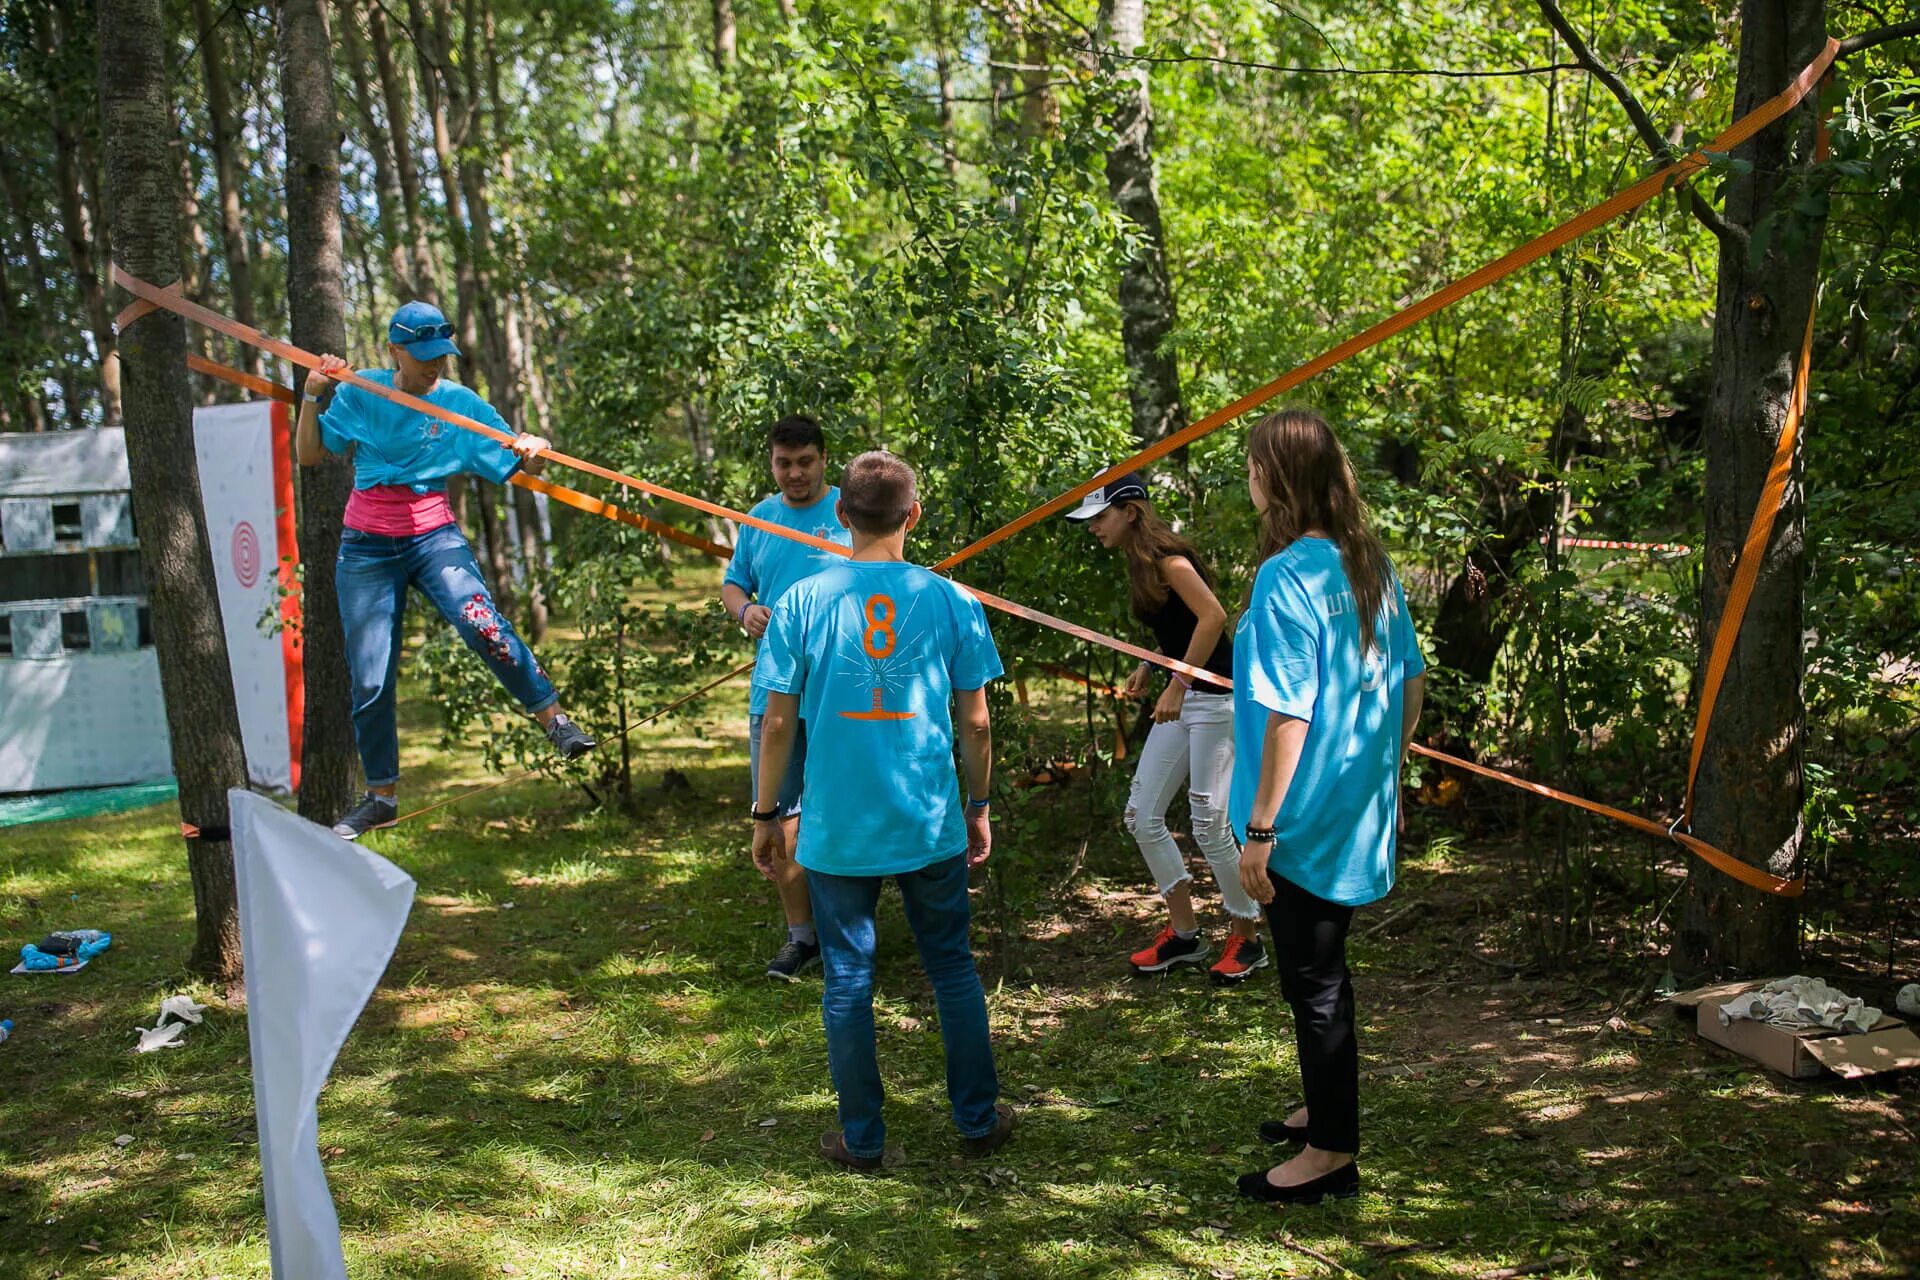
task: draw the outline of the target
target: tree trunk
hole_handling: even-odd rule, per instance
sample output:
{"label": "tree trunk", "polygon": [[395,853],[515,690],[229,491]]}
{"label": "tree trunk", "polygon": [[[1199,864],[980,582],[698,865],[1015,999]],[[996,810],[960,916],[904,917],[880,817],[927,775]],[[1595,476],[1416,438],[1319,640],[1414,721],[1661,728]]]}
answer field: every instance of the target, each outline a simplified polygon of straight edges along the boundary
{"label": "tree trunk", "polygon": [[990,137],[998,141],[1014,132],[1019,118],[1015,68],[1024,57],[1024,24],[1017,10],[1010,7],[992,10],[986,17],[989,71],[988,120]]}
{"label": "tree trunk", "polygon": [[27,269],[27,280],[33,291],[34,308],[40,319],[42,337],[54,365],[68,428],[79,429],[85,425],[83,397],[56,309],[48,303],[52,297],[45,261],[39,246],[39,227],[21,174],[15,170],[13,156],[0,148],[0,185],[21,237],[21,255]]}
{"label": "tree trunk", "polygon": [[401,199],[401,211],[411,255],[410,283],[416,298],[440,306],[436,258],[427,235],[420,182],[414,149],[412,95],[410,85],[394,62],[383,4],[371,4],[367,9],[368,31],[379,76]]}
{"label": "tree trunk", "polygon": [[[0,359],[6,359],[8,371],[15,373],[37,367],[43,363],[42,354],[35,351],[31,325],[15,300],[23,295],[16,289],[11,265],[14,254],[12,235],[0,239],[0,251],[6,256],[0,262]],[[0,414],[5,414],[8,420],[0,430],[21,430],[44,432],[47,427],[44,407],[22,377],[14,376],[5,381],[10,394],[0,401]],[[38,304],[38,294],[29,296],[29,305]]]}
{"label": "tree trunk", "polygon": [[[126,439],[135,519],[141,531],[142,556],[183,821],[203,834],[185,842],[196,907],[196,940],[189,963],[193,969],[225,982],[239,979],[242,964],[233,863],[228,831],[228,789],[246,786],[247,774],[194,452],[185,358],[184,321],[159,310],[130,327],[125,346],[127,385]],[[171,111],[167,80],[168,48],[160,0],[100,0],[98,24],[102,117],[107,148],[107,195],[116,222],[115,253],[126,271],[163,286],[177,279],[179,247],[177,173],[168,151]]]}
{"label": "tree trunk", "polygon": [[[288,284],[292,343],[312,352],[339,353],[347,347],[340,203],[340,131],[331,60],[332,45],[325,0],[279,0],[277,17],[279,67],[287,157]],[[299,468],[298,539],[303,563],[302,610],[305,709],[299,812],[313,821],[333,821],[351,802],[355,754],[344,638],[333,574],[352,477],[347,459],[329,454],[319,466]]]}
{"label": "tree trunk", "polygon": [[[220,220],[233,318],[248,327],[256,324],[252,276],[252,258],[242,215],[241,173],[245,170],[238,156],[239,132],[226,73],[227,42],[216,24],[210,0],[192,0],[205,84],[210,140],[213,152],[220,205]],[[259,349],[239,343],[238,362],[244,370],[257,376],[263,374],[264,358]]]}
{"label": "tree trunk", "polygon": [[943,0],[930,0],[930,17],[934,43],[938,92],[938,120],[940,131],[943,162],[949,178],[957,180],[959,165],[954,132],[954,90],[952,76],[952,62],[943,4]]}
{"label": "tree trunk", "polygon": [[[506,283],[518,254],[511,254],[506,272],[502,270],[502,246],[493,239],[485,156],[497,161],[502,180],[511,190],[513,158],[499,85],[499,60],[490,0],[480,0],[478,12],[469,19],[469,67],[481,66],[472,59],[473,16],[477,17],[483,42],[485,98],[490,129],[479,136],[462,159],[463,185],[468,193],[484,316],[497,309],[494,362],[488,381],[498,409],[515,431],[529,430],[526,389],[528,360],[519,304],[519,289]],[[515,551],[523,573],[524,623],[529,641],[536,644],[545,637],[550,614],[542,582],[546,558],[535,494],[514,485],[507,492],[518,524]],[[510,227],[504,235],[511,246]]]}
{"label": "tree trunk", "polygon": [[712,59],[716,70],[724,80],[730,78],[736,61],[737,39],[737,22],[731,0],[711,0],[713,27]]}
{"label": "tree trunk", "polygon": [[1051,86],[1053,72],[1050,47],[1030,12],[1024,19],[1025,40],[1021,50],[1021,64],[1018,74],[1021,90],[1019,118],[1021,137],[1029,141],[1056,136],[1059,124],[1059,104]]}
{"label": "tree trunk", "polygon": [[394,141],[378,116],[367,68],[368,60],[359,35],[359,20],[351,0],[343,0],[339,20],[343,57],[349,68],[353,105],[375,172],[375,192],[379,231],[385,247],[392,292],[403,299],[420,296],[411,280],[407,241],[402,232],[402,194],[397,175]]}
{"label": "tree trunk", "polygon": [[472,505],[477,511],[481,537],[480,558],[485,566],[496,605],[506,610],[515,596],[505,523],[501,518],[498,497],[499,487],[473,476],[470,485]]}
{"label": "tree trunk", "polygon": [[[1780,210],[1767,251],[1756,256],[1736,238],[1720,244],[1710,390],[1705,414],[1706,498],[1700,670],[1704,671],[1727,599],[1737,559],[1794,393],[1796,360],[1817,288],[1824,210],[1811,216],[1785,208],[1814,154],[1818,93],[1733,154],[1751,165],[1727,176],[1724,221],[1748,234]],[[1803,597],[1806,515],[1799,456],[1761,565],[1703,749],[1694,819],[1696,836],[1777,875],[1793,875],[1804,847]],[[1677,952],[1692,967],[1759,973],[1789,973],[1799,954],[1798,900],[1761,893],[1695,860],[1691,862]],[[1743,0],[1733,113],[1736,119],[1778,92],[1818,53],[1826,37],[1823,0]]]}
{"label": "tree trunk", "polygon": [[[462,200],[455,158],[456,140],[452,129],[457,122],[463,139],[469,117],[459,79],[451,69],[450,7],[447,0],[432,0],[431,23],[423,11],[421,0],[407,0],[421,80],[431,119],[434,154],[441,188],[448,239],[454,258],[456,289],[456,317],[460,349],[458,364],[461,380],[470,387],[479,386],[481,354],[475,310],[477,292],[471,247],[462,211]],[[497,601],[504,608],[508,605],[504,599]]]}
{"label": "tree trunk", "polygon": [[[202,305],[207,303],[206,270],[209,258],[208,240],[200,223],[200,209],[192,160],[193,152],[186,139],[177,107],[173,120],[174,136],[172,145],[178,150],[181,200],[179,218],[185,237],[182,252],[182,284],[184,297]],[[199,376],[191,379],[195,388],[194,398],[200,405],[211,405],[219,399],[219,388],[228,385],[214,378]],[[212,360],[211,334],[204,326],[189,325],[188,336],[195,354],[204,359]]]}
{"label": "tree trunk", "polygon": [[[83,141],[79,125],[68,116],[62,105],[61,86],[50,85],[46,101],[53,132],[56,190],[61,212],[62,230],[84,313],[94,340],[94,354],[101,385],[101,424],[115,427],[121,423],[121,383],[117,345],[96,252],[96,202],[88,199],[86,187],[94,183],[83,155]],[[71,44],[67,10],[54,4],[51,24],[38,27],[42,55],[51,66],[57,48]]]}
{"label": "tree trunk", "polygon": [[[1176,321],[1175,302],[1167,264],[1152,145],[1152,116],[1147,64],[1123,63],[1115,122],[1115,144],[1107,159],[1107,179],[1113,201],[1134,229],[1137,250],[1122,268],[1118,291],[1132,428],[1137,439],[1146,444],[1188,425],[1176,359],[1164,344]],[[1102,48],[1129,55],[1145,44],[1145,0],[1101,0],[1099,27]]]}

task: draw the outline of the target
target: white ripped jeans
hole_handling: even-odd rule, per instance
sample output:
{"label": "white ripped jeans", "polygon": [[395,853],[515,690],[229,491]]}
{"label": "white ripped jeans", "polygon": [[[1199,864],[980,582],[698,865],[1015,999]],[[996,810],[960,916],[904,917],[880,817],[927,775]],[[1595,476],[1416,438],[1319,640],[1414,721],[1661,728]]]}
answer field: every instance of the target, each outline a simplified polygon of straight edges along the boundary
{"label": "white ripped jeans", "polygon": [[1155,723],[1143,745],[1129,794],[1125,820],[1163,897],[1191,877],[1165,820],[1168,808],[1180,788],[1188,785],[1194,838],[1212,868],[1228,913],[1239,920],[1259,919],[1262,911],[1241,886],[1238,872],[1240,851],[1228,820],[1227,803],[1235,759],[1231,694],[1194,691],[1187,694],[1179,721]]}

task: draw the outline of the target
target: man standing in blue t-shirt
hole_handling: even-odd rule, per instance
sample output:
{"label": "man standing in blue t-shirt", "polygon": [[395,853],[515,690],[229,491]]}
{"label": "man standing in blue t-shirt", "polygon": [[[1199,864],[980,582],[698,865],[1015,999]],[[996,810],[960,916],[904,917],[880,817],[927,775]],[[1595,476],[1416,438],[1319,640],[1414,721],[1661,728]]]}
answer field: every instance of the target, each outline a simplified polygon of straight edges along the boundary
{"label": "man standing in blue t-shirt", "polygon": [[[825,435],[813,419],[795,414],[777,421],[768,431],[771,470],[778,490],[751,509],[752,516],[847,546],[850,534],[834,515],[840,491],[825,482]],[[757,642],[765,634],[772,609],[794,584],[840,560],[835,554],[749,526],[742,529],[722,585],[722,600],[729,614]],[[801,866],[788,857],[774,876],[787,923],[787,939],[765,968],[768,977],[792,981],[821,955]],[[805,728],[798,726],[790,762],[776,798],[781,824],[791,854],[801,806],[801,782],[806,752]],[[751,691],[748,722],[750,779],[757,776],[767,695],[756,679]]]}
{"label": "man standing in blue t-shirt", "polygon": [[[904,560],[904,537],[920,518],[913,471],[897,457],[875,450],[852,460],[844,476],[836,515],[852,532],[852,556],[795,585],[775,606],[763,640],[753,685],[767,694],[755,786],[753,854],[764,874],[775,875],[790,857],[804,867],[824,963],[823,1021],[842,1128],[821,1136],[820,1155],[847,1168],[873,1171],[881,1166],[885,1135],[872,1006],[876,906],[884,879],[895,878],[937,1002],[953,1118],[968,1156],[987,1156],[1009,1140],[1015,1112],[1000,1102],[983,991],[969,942],[968,868],[986,861],[991,843],[987,796],[991,774],[991,731],[984,685],[1003,671],[980,603],[959,586]],[[811,741],[797,848],[784,835],[779,801],[791,751],[803,718]],[[955,705],[969,798],[962,806],[954,765]]]}

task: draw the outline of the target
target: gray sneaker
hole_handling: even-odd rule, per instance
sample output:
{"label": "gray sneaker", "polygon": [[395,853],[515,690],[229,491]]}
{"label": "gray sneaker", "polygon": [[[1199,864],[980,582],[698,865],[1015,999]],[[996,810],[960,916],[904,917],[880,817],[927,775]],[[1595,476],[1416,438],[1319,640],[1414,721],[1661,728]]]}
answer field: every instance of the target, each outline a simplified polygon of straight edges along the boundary
{"label": "gray sneaker", "polygon": [[546,736],[563,759],[574,760],[593,750],[597,745],[596,740],[588,736],[564,713],[557,714],[545,727]]}
{"label": "gray sneaker", "polygon": [[392,799],[369,791],[363,795],[362,799],[332,827],[332,833],[346,840],[356,840],[368,831],[395,826],[398,820],[397,803]]}

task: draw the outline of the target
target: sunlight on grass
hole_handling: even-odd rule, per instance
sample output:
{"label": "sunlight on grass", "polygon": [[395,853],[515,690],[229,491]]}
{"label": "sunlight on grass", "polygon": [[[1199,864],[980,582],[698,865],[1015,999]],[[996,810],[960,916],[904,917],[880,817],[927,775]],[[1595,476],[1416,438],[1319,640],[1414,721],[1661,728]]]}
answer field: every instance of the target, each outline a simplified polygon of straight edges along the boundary
{"label": "sunlight on grass", "polygon": [[[1864,1135],[1912,1125],[1910,1095],[1869,1091],[1815,1095],[1705,1051],[1669,1022],[1618,1037],[1546,986],[1503,996],[1457,954],[1486,888],[1484,856],[1464,842],[1433,842],[1401,892],[1426,904],[1465,893],[1466,924],[1389,930],[1356,944],[1368,1191],[1353,1202],[1278,1215],[1236,1200],[1232,1176],[1273,1159],[1252,1126],[1298,1101],[1290,1019],[1271,979],[1223,992],[1193,974],[1148,983],[1126,977],[1121,957],[1155,917],[1121,832],[1101,830],[1082,881],[1061,891],[1051,853],[1009,841],[975,891],[975,909],[1004,1091],[1022,1110],[1016,1141],[987,1162],[964,1161],[947,1110],[937,1013],[892,896],[884,907],[876,1011],[893,1165],[878,1179],[828,1169],[812,1152],[836,1116],[819,1025],[818,984],[768,984],[760,970],[781,934],[775,901],[746,859],[738,704],[715,713],[716,750],[687,771],[694,790],[651,802],[645,820],[588,808],[577,789],[539,778],[370,840],[419,880],[419,894],[392,966],[343,1051],[321,1105],[320,1140],[355,1280],[628,1277],[866,1277],[872,1280],[1326,1276],[1458,1277],[1565,1253],[1557,1277],[1625,1274],[1732,1277],[1766,1273],[1768,1246],[1705,1226],[1733,1213],[1780,1222],[1821,1274],[1893,1274],[1920,1219],[1920,1201],[1886,1188],[1912,1171]],[[179,972],[193,922],[170,808],[15,832],[0,879],[0,919],[9,937],[79,923],[113,928],[117,947],[82,975],[7,989],[20,1030],[0,1055],[0,1273],[29,1280],[250,1280],[267,1274],[244,1014]],[[180,1049],[137,1058],[131,1031],[178,989],[214,1007]],[[1081,822],[1078,796],[1062,791],[1058,821]],[[430,752],[445,778],[467,766]]]}

